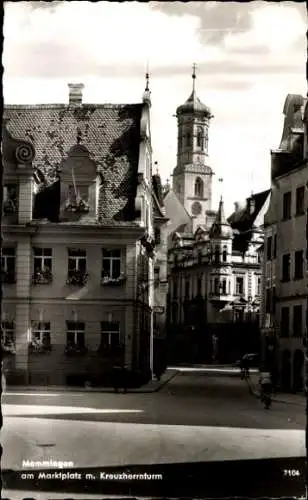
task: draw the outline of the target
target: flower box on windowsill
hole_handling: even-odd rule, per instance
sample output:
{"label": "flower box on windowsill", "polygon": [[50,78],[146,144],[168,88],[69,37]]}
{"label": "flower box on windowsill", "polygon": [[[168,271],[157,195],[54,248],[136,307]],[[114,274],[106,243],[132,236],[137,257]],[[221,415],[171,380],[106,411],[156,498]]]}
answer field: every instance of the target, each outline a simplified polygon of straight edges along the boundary
{"label": "flower box on windowsill", "polygon": [[2,354],[4,356],[14,355],[16,354],[16,350],[14,342],[9,345],[1,344]]}
{"label": "flower box on windowsill", "polygon": [[83,286],[87,283],[88,275],[87,273],[77,271],[69,274],[69,275],[66,282],[67,285],[78,286]]}
{"label": "flower box on windowsill", "polygon": [[68,345],[65,347],[65,351],[64,351],[67,356],[82,356],[86,355],[88,351],[87,347],[83,347],[75,345]]}
{"label": "flower box on windowsill", "polygon": [[126,276],[122,274],[117,278],[114,278],[107,276],[102,277],[101,281],[101,285],[104,286],[119,286],[123,284],[126,280]]}
{"label": "flower box on windowsill", "polygon": [[32,282],[34,285],[45,284],[50,284],[52,281],[53,277],[51,272],[49,271],[41,271],[35,273],[32,278]]}
{"label": "flower box on windowsill", "polygon": [[29,353],[34,354],[43,354],[50,353],[52,349],[52,348],[51,344],[45,344],[33,342],[30,342],[29,347]]}
{"label": "flower box on windowsill", "polygon": [[89,211],[89,207],[87,203],[83,200],[79,200],[81,201],[77,203],[70,203],[66,205],[66,211],[76,213],[88,213]]}
{"label": "flower box on windowsill", "polygon": [[9,215],[17,212],[17,208],[16,203],[12,200],[6,200],[8,201],[4,202],[3,208],[3,212],[5,215]]}
{"label": "flower box on windowsill", "polygon": [[15,284],[16,281],[15,274],[11,272],[8,272],[2,271],[1,276],[1,282],[4,284]]}

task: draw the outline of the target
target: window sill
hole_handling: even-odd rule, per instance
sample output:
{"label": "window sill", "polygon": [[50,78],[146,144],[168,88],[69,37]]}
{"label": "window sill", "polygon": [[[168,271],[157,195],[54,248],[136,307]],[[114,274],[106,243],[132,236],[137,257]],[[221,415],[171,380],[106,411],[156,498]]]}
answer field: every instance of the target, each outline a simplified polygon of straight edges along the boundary
{"label": "window sill", "polygon": [[282,278],[281,283],[290,283],[291,279],[289,278],[287,279],[283,279]]}
{"label": "window sill", "polygon": [[289,217],[284,217],[282,218],[282,222],[289,221],[292,219],[292,216],[287,216]]}
{"label": "window sill", "polygon": [[305,215],[305,211],[302,211],[297,213],[296,212],[295,217],[300,217],[304,215]]}

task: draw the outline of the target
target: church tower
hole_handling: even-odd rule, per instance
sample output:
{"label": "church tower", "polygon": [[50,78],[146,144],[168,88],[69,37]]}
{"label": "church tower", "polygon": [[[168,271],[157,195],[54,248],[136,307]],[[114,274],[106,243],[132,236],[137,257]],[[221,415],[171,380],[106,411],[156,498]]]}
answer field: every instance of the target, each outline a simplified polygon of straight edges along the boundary
{"label": "church tower", "polygon": [[191,95],[185,103],[177,108],[176,112],[178,127],[177,165],[173,172],[173,190],[189,214],[193,219],[193,227],[195,232],[199,224],[204,226],[205,222],[206,212],[211,210],[212,186],[212,178],[213,172],[209,165],[208,148],[208,134],[210,119],[213,117],[209,108],[202,103],[196,95],[195,84],[196,77],[195,68],[193,64],[193,86]]}

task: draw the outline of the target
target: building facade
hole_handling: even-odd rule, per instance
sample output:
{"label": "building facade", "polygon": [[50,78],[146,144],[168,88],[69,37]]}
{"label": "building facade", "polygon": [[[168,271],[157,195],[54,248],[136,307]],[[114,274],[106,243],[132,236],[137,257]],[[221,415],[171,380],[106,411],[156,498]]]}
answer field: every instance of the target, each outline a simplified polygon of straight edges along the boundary
{"label": "building facade", "polygon": [[143,379],[150,378],[153,365],[153,331],[155,236],[163,221],[162,209],[153,189],[150,123],[150,93],[147,84],[142,103],[117,105],[101,104],[85,104],[82,99],[83,84],[69,84],[69,104],[50,105],[6,106],[4,111],[3,138],[4,188],[2,270],[3,301],[2,312],[2,344],[11,355],[7,360],[8,381],[47,385],[80,383],[91,378],[103,384],[115,363],[125,364],[129,370],[142,373]]}
{"label": "building facade", "polygon": [[212,210],[212,182],[213,172],[210,166],[209,151],[209,123],[213,116],[209,108],[202,103],[195,93],[195,74],[193,74],[193,90],[188,100],[177,109],[178,139],[177,164],[173,172],[173,186],[165,194],[164,201],[168,223],[169,294],[168,298],[169,356],[180,362],[186,355],[190,360],[209,361],[213,359],[225,361],[250,350],[258,348],[259,332],[258,317],[261,288],[261,271],[258,251],[263,242],[263,219],[269,199],[269,190],[248,197],[243,203],[237,203],[233,214],[227,220],[222,198],[217,211]]}
{"label": "building facade", "polygon": [[303,340],[306,329],[307,301],[306,270],[307,193],[308,171],[305,153],[307,146],[307,137],[304,132],[304,125],[303,121],[305,101],[302,96],[289,94],[286,99],[284,107],[284,126],[280,148],[271,152],[271,198],[269,208],[265,218],[265,238],[263,258],[263,298],[261,312],[261,320],[263,339],[263,359],[273,370],[277,377],[277,382],[283,390],[302,391],[304,386],[304,363]]}

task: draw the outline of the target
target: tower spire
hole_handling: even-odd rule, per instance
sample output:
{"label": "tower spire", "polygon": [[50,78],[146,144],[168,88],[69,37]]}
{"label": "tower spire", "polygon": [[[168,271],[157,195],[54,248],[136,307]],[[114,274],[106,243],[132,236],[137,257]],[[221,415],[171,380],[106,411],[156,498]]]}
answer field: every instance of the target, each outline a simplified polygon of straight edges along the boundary
{"label": "tower spire", "polygon": [[193,93],[195,92],[195,88],[196,72],[196,63],[193,63],[192,69],[193,69],[192,77],[193,81]]}
{"label": "tower spire", "polygon": [[145,76],[146,80],[146,84],[145,91],[149,91],[149,61],[147,60],[146,68],[146,72]]}

